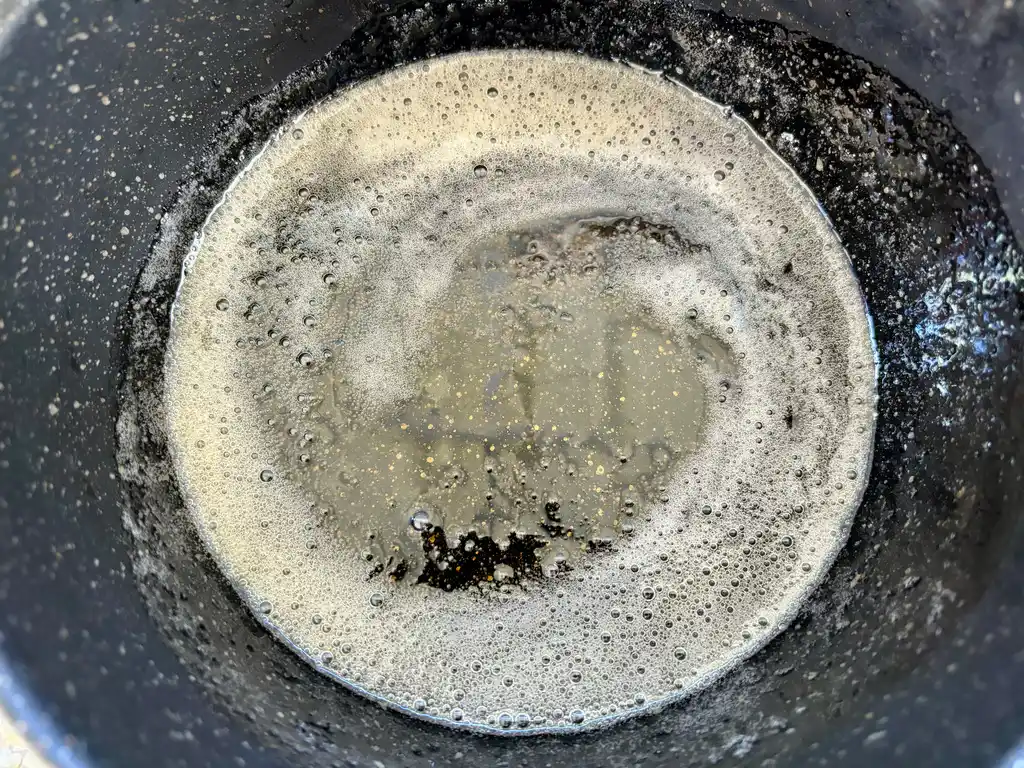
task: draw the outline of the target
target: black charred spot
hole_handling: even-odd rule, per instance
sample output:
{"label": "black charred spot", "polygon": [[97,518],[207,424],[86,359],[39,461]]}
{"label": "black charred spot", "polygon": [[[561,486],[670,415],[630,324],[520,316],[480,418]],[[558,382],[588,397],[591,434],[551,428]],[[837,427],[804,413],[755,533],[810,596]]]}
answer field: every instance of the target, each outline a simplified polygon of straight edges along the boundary
{"label": "black charred spot", "polygon": [[506,545],[502,546],[489,537],[472,532],[460,537],[454,545],[450,545],[442,529],[435,528],[422,533],[423,550],[427,557],[424,569],[416,583],[435,587],[447,592],[478,586],[482,583],[493,582],[494,569],[500,565],[509,566],[513,571],[513,576],[505,583],[518,584],[526,579],[542,577],[538,551],[547,544],[543,539],[535,536],[511,534]]}
{"label": "black charred spot", "polygon": [[545,505],[545,511],[547,518],[553,522],[561,522],[561,518],[559,514],[560,504],[556,501],[548,501]]}
{"label": "black charred spot", "polygon": [[389,574],[392,580],[396,581],[400,581],[408,574],[408,563],[404,560],[400,560],[391,571]]}

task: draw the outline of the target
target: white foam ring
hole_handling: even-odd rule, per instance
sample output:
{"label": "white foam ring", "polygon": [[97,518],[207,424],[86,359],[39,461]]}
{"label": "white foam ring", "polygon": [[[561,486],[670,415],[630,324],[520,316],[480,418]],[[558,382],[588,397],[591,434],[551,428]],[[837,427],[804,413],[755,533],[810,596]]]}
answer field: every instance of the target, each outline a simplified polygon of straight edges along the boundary
{"label": "white foam ring", "polygon": [[[388,704],[457,725],[520,732],[588,727],[660,706],[706,685],[777,635],[825,574],[846,538],[868,474],[874,425],[875,374],[868,320],[847,256],[807,188],[743,123],[688,89],[626,67],[564,55],[502,52],[459,55],[399,69],[327,99],[280,133],[242,175],[205,225],[197,255],[180,289],[168,358],[166,395],[173,455],[190,510],[207,545],[262,621],[323,671]],[[688,260],[624,259],[613,267],[621,289],[684,337],[698,330],[727,344],[737,365],[724,401],[717,402],[722,378],[710,365],[701,372],[710,402],[701,444],[675,468],[663,503],[611,552],[585,559],[572,572],[521,587],[451,592],[366,577],[360,555],[321,527],[308,492],[275,465],[288,428],[298,436],[325,370],[344,370],[362,409],[385,411],[410,395],[415,362],[428,341],[430,318],[459,258],[488,237],[534,222],[594,211],[661,220],[711,249]],[[259,347],[247,312],[269,314]]]}

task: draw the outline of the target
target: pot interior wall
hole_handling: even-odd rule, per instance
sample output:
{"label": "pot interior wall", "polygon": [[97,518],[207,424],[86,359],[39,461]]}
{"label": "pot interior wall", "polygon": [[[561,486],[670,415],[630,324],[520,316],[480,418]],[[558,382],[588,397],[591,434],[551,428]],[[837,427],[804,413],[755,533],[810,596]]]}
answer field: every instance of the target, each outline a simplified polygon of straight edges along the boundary
{"label": "pot interior wall", "polygon": [[[927,762],[955,766],[991,763],[1018,737],[1022,723],[1011,691],[1024,677],[1015,658],[1022,619],[1021,457],[1019,252],[1010,225],[1024,223],[1024,189],[1019,158],[1021,109],[1013,84],[1024,82],[1020,10],[973,12],[908,3],[728,5],[729,18],[686,7],[512,3],[505,7],[442,7],[376,20],[358,3],[327,7],[297,2],[287,5],[227,3],[210,8],[85,3],[71,11],[43,1],[9,41],[0,72],[6,208],[0,221],[0,489],[0,651],[10,672],[0,677],[5,699],[63,754],[114,765],[548,764],[665,765],[775,761],[775,765]],[[202,216],[238,168],[240,153],[258,145],[283,118],[341,85],[411,58],[471,48],[526,44],[677,67],[677,77],[738,111],[795,167],[819,197],[849,249],[875,319],[880,365],[881,406],[872,483],[848,546],[826,584],[790,629],[742,669],[682,706],[582,738],[483,739],[427,726],[369,704],[322,679],[255,625],[189,532],[166,456],[158,409],[163,327],[179,260]],[[903,82],[836,49],[835,44],[890,70]],[[121,521],[126,490],[130,536]],[[879,174],[870,185],[851,169]]]}

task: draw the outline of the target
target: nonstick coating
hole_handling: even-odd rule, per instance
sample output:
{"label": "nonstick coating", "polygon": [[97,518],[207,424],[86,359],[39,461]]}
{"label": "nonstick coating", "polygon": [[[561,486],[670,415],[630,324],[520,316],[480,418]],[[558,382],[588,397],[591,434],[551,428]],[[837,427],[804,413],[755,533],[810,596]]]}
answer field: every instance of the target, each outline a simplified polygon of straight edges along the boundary
{"label": "nonstick coating", "polygon": [[[1024,564],[1021,342],[1020,252],[1009,233],[1024,226],[1024,6],[999,2],[725,2],[726,14],[755,24],[673,7],[514,2],[452,13],[441,6],[399,26],[383,20],[350,41],[351,33],[382,9],[365,3],[46,2],[30,7],[0,57],[0,165],[5,203],[0,218],[0,697],[57,763],[112,766],[551,765],[995,765],[1024,731]],[[484,45],[513,44],[524,19],[533,19],[535,44],[610,56],[678,58],[678,78],[735,107],[809,181],[849,247],[875,320],[879,344],[881,408],[872,483],[849,543],[833,573],[794,625],[741,670],[681,706],[599,733],[573,738],[499,739],[456,734],[385,711],[330,684],[277,645],[251,620],[182,524],[172,477],[165,477],[159,420],[133,410],[159,387],[160,315],[173,288],[174,264],[200,215],[237,168],[238,153],[266,135],[280,117],[340,83],[412,57]],[[907,182],[926,193],[912,203],[900,202],[904,190],[860,192],[815,164],[819,155],[905,177],[892,156],[912,157],[919,149],[948,175]],[[865,90],[834,115],[809,94],[808,80],[842,72]],[[121,433],[120,450],[140,460],[126,472],[116,461],[119,389],[142,394],[125,406],[139,430]],[[866,63],[836,58],[829,43],[875,63],[941,109],[934,109]],[[792,60],[769,84],[750,76],[781,51]],[[280,81],[302,68],[317,75],[318,88]],[[875,139],[875,155],[832,156]],[[679,29],[672,53],[663,48],[666,19]],[[317,60],[345,44],[344,60]],[[132,536],[123,529],[122,507],[127,499]],[[157,257],[138,281],[158,235]],[[851,144],[836,139],[845,127],[857,133]],[[952,133],[943,109],[966,138]]]}

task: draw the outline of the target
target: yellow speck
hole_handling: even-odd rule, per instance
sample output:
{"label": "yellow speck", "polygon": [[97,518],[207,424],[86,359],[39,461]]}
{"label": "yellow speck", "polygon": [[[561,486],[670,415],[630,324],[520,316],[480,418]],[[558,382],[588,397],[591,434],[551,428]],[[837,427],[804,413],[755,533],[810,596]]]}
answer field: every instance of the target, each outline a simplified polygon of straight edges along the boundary
{"label": "yellow speck", "polygon": [[469,415],[468,418],[468,420],[473,420],[473,415]]}
{"label": "yellow speck", "polygon": [[429,429],[433,429],[434,427],[435,426],[431,423],[432,424],[428,424],[427,428]]}
{"label": "yellow speck", "polygon": [[623,396],[619,398],[620,402],[625,402],[625,397]]}
{"label": "yellow speck", "polygon": [[493,444],[489,446],[489,451],[492,451],[492,453],[495,449],[495,444],[494,446]]}
{"label": "yellow speck", "polygon": [[678,396],[678,391],[673,391],[673,395],[676,396]]}
{"label": "yellow speck", "polygon": [[599,379],[604,378],[604,372],[600,372],[599,371],[598,376]]}
{"label": "yellow speck", "polygon": [[598,465],[596,468],[596,474],[600,476],[605,474],[605,469],[602,465]]}
{"label": "yellow speck", "polygon": [[552,425],[551,430],[553,432],[555,432],[557,429],[557,425]]}
{"label": "yellow speck", "polygon": [[427,456],[426,461],[428,464],[432,464],[434,460],[433,457],[428,457]]}
{"label": "yellow speck", "polygon": [[427,477],[425,473],[426,472],[420,472],[420,475],[418,475],[422,478],[426,478]]}
{"label": "yellow speck", "polygon": [[456,396],[459,398],[461,398],[463,393],[461,392],[456,392]]}
{"label": "yellow speck", "polygon": [[604,513],[603,509],[601,508],[600,507],[597,511],[597,515],[603,517]]}
{"label": "yellow speck", "polygon": [[631,338],[636,338],[637,336],[636,330],[631,333]]}
{"label": "yellow speck", "polygon": [[530,360],[531,359],[529,355],[524,355],[523,360],[525,362],[529,362]]}
{"label": "yellow speck", "polygon": [[394,471],[394,465],[389,465],[388,467],[390,471]]}
{"label": "yellow speck", "polygon": [[532,429],[536,432],[536,431],[540,431],[540,429],[541,429],[539,425],[533,425]]}
{"label": "yellow speck", "polygon": [[396,459],[401,459],[403,455],[400,451],[399,453],[396,454]]}
{"label": "yellow speck", "polygon": [[401,423],[400,428],[403,430],[407,430],[409,425],[405,423]]}

